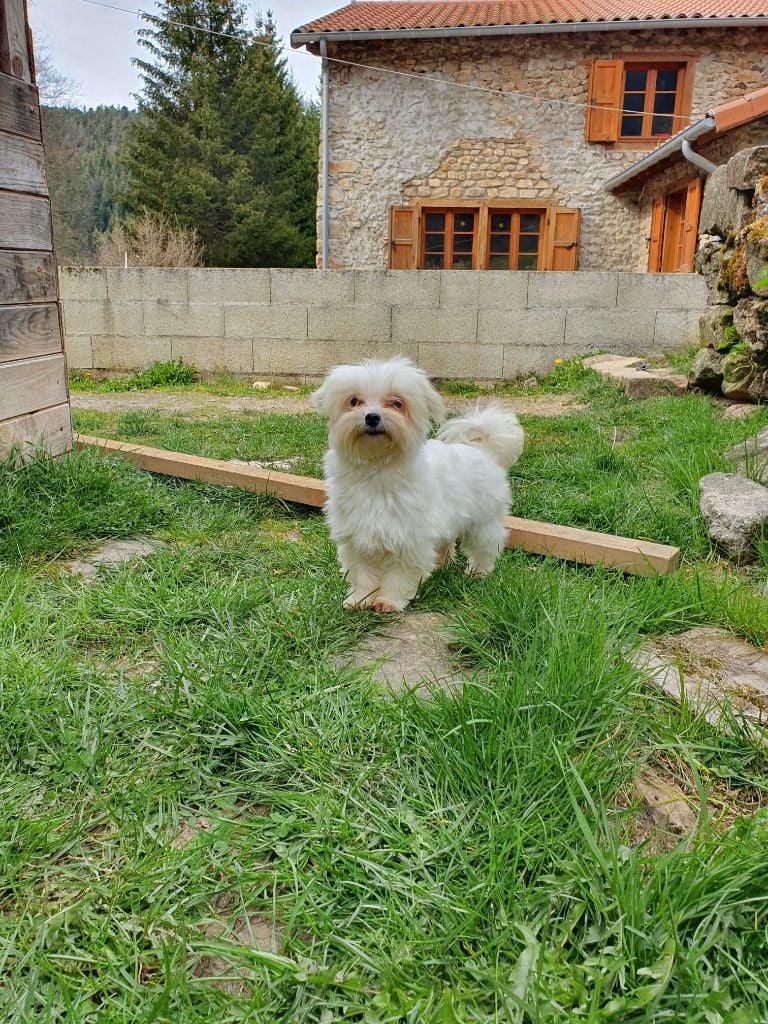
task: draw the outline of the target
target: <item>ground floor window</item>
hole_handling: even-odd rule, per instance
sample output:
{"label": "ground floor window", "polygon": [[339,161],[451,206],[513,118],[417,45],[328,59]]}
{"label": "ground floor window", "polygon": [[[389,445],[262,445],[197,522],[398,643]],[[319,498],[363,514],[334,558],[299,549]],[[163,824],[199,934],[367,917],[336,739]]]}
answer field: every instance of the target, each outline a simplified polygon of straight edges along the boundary
{"label": "ground floor window", "polygon": [[697,177],[676,183],[653,201],[651,216],[651,231],[649,239],[649,252],[648,271],[653,272],[680,273],[692,272],[697,240],[703,181]]}
{"label": "ground floor window", "polygon": [[578,252],[579,210],[533,204],[518,207],[514,203],[488,202],[455,206],[428,201],[423,201],[406,207],[393,207],[390,212],[389,264],[391,269],[532,271],[539,270],[573,270],[577,268]]}

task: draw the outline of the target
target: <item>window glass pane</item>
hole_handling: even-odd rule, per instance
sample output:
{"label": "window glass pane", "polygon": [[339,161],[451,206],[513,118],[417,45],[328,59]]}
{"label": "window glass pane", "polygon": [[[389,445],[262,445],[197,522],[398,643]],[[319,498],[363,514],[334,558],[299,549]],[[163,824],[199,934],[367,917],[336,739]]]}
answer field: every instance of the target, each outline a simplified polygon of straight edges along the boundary
{"label": "window glass pane", "polygon": [[644,110],[645,94],[626,94],[622,104],[624,109],[630,111],[636,111],[640,112]]}
{"label": "window glass pane", "polygon": [[435,231],[439,232],[445,230],[446,214],[433,212],[431,213],[427,213],[425,219],[425,227],[427,231]]}
{"label": "window glass pane", "polygon": [[472,232],[474,229],[474,213],[469,213],[457,212],[454,216],[454,231],[459,232]]}
{"label": "window glass pane", "polygon": [[489,259],[489,269],[494,270],[509,270],[509,259],[508,255],[500,255],[491,255]]}
{"label": "window glass pane", "polygon": [[656,91],[676,91],[678,82],[678,75],[679,73],[677,69],[670,69],[666,70],[658,70],[656,77]]}
{"label": "window glass pane", "polygon": [[493,214],[491,220],[491,230],[494,232],[505,232],[509,233],[511,230],[511,222],[512,218],[511,214]]}
{"label": "window glass pane", "polygon": [[655,116],[652,120],[652,126],[651,130],[653,135],[669,135],[673,134],[673,119],[670,117],[665,117]]}
{"label": "window glass pane", "polygon": [[425,234],[425,252],[443,252],[445,248],[445,236],[441,234]]}
{"label": "window glass pane", "polygon": [[453,262],[453,269],[460,270],[472,270],[472,259],[471,255],[455,255]]}
{"label": "window glass pane", "polygon": [[536,255],[525,255],[521,254],[518,259],[518,270],[536,270],[538,266],[538,260]]}
{"label": "window glass pane", "polygon": [[533,232],[538,233],[540,229],[540,225],[541,215],[537,213],[535,214],[521,214],[520,219],[520,231],[528,233]]}
{"label": "window glass pane", "polygon": [[427,253],[424,260],[424,265],[425,269],[443,269],[444,265],[444,257],[442,253],[433,254]]}
{"label": "window glass pane", "polygon": [[661,114],[670,114],[674,113],[676,96],[671,93],[664,93],[655,95],[654,104],[654,113]]}
{"label": "window glass pane", "polygon": [[490,242],[490,252],[493,254],[508,254],[510,250],[510,235],[492,235]]}
{"label": "window glass pane", "polygon": [[627,70],[625,80],[625,90],[631,92],[645,92],[647,81],[647,70]]}
{"label": "window glass pane", "polygon": [[519,253],[537,253],[539,244],[539,235],[521,235],[519,241]]}
{"label": "window glass pane", "polygon": [[625,137],[640,137],[642,133],[642,117],[630,116],[623,116],[621,120],[621,135]]}
{"label": "window glass pane", "polygon": [[454,235],[453,248],[455,254],[471,254],[473,250],[473,243],[474,239],[473,235]]}

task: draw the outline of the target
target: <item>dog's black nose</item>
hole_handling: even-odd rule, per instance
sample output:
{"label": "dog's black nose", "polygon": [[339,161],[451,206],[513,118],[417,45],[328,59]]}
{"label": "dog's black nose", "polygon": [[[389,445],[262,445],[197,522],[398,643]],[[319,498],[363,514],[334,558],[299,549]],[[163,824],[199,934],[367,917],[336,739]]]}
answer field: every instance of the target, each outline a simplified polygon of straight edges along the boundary
{"label": "dog's black nose", "polygon": [[379,426],[381,422],[381,418],[380,414],[376,413],[367,413],[365,416],[365,423],[367,427],[373,429]]}

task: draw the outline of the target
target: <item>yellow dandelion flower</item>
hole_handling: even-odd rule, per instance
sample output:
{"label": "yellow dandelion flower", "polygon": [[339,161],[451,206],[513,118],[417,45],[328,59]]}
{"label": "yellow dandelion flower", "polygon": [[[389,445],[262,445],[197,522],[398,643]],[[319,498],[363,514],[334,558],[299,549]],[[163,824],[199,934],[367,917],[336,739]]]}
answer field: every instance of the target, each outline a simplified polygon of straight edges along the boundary
{"label": "yellow dandelion flower", "polygon": [[554,360],[555,365],[561,365],[563,364],[563,360],[562,358],[558,358]]}

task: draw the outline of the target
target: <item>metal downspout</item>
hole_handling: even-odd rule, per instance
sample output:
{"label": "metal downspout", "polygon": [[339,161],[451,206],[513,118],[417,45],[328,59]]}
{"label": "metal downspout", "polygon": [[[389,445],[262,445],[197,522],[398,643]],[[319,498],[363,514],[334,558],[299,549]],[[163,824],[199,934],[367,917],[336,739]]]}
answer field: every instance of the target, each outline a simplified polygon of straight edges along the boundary
{"label": "metal downspout", "polygon": [[323,271],[328,271],[329,233],[329,138],[330,131],[329,102],[329,63],[327,57],[327,45],[325,39],[320,39],[320,50],[322,58],[322,100],[321,123],[322,149],[322,186],[321,243],[321,266]]}
{"label": "metal downspout", "polygon": [[706,174],[709,175],[715,170],[717,165],[714,164],[695,151],[692,146],[690,141],[684,136],[682,140],[681,151],[684,158]]}

